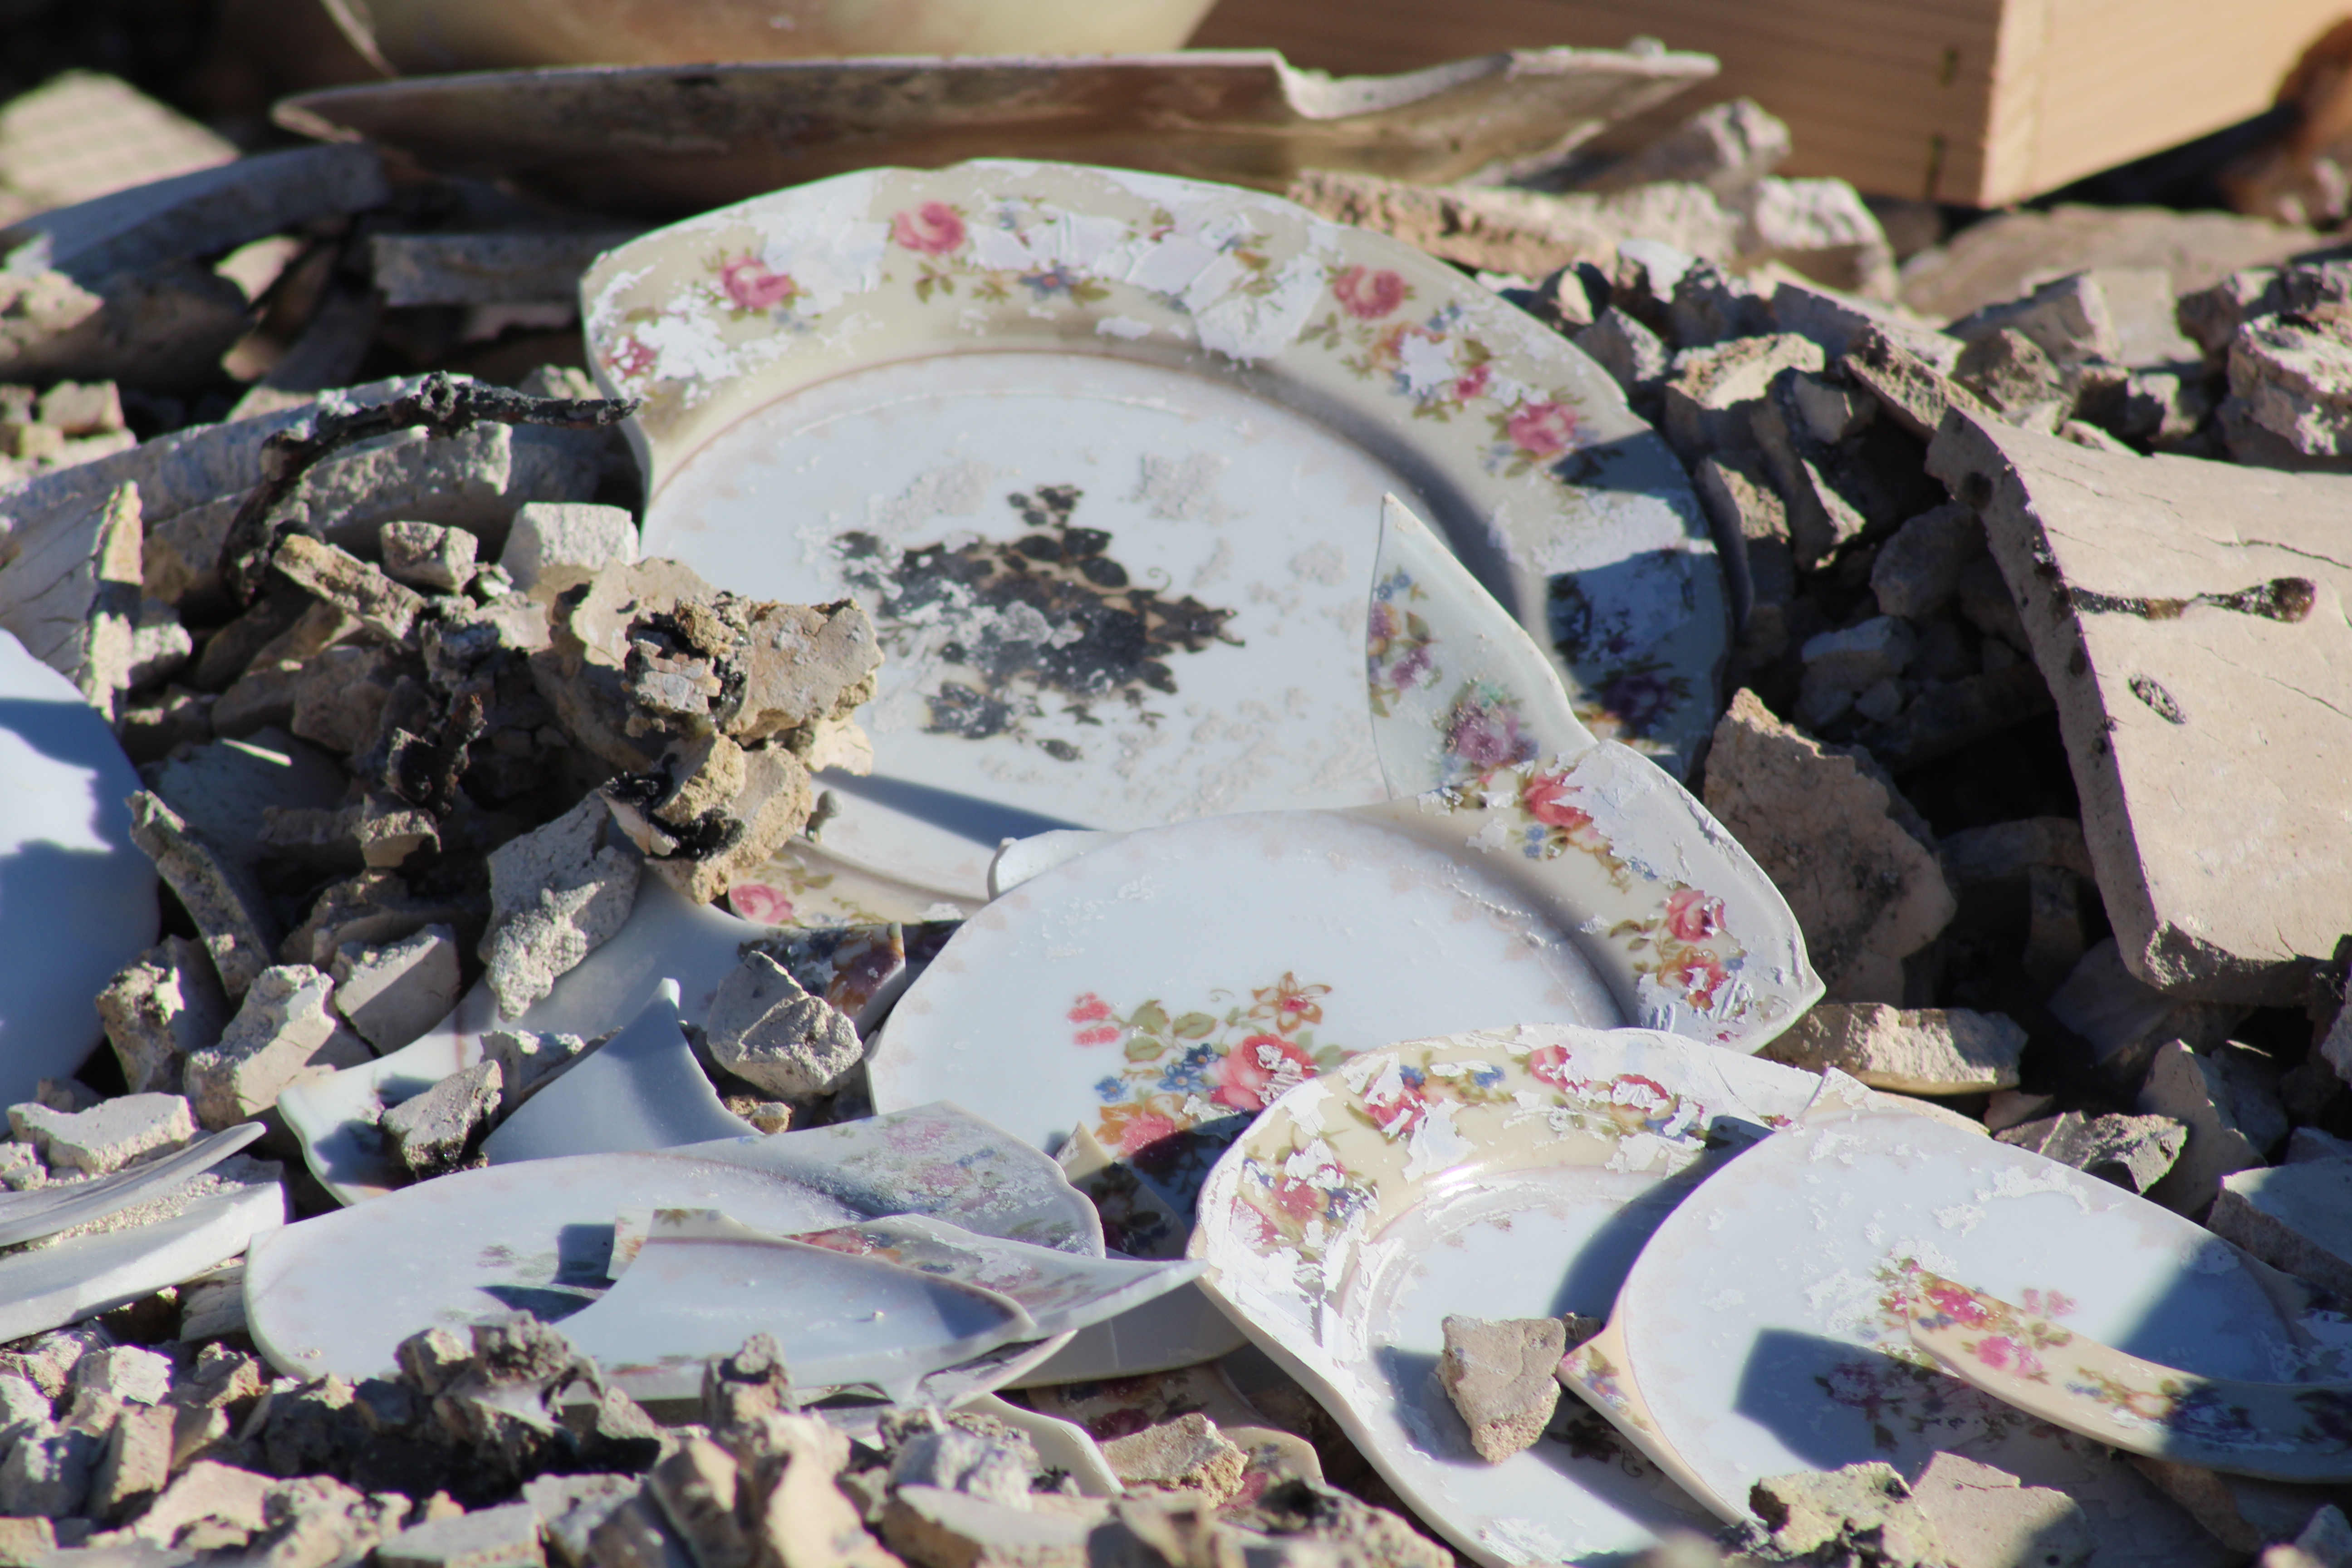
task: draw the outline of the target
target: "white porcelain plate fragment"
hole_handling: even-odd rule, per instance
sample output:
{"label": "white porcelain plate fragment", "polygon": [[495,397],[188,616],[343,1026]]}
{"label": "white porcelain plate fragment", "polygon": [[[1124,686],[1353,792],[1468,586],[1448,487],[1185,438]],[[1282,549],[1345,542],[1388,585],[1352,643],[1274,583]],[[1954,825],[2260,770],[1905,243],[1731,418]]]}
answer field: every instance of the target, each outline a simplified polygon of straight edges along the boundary
{"label": "white porcelain plate fragment", "polygon": [[1908,1341],[1906,1277],[1915,1267],[2021,1304],[2106,1345],[2202,1376],[2270,1382],[2315,1366],[2313,1336],[2289,1320],[2255,1266],[2224,1240],[2164,1208],[2056,1163],[1924,1118],[1835,1105],[1826,1103],[1713,1175],[1661,1225],[1627,1278],[1608,1331],[1565,1362],[1588,1399],[1726,1520],[1742,1517],[1751,1484],[1765,1476],[1881,1459],[1909,1475],[1935,1451],[1952,1450],[2037,1484],[2066,1489],[2095,1514],[2103,1563],[2171,1562],[2160,1504],[2136,1542],[2132,1514],[2145,1487],[2100,1445],[2049,1426],[1943,1373]]}
{"label": "white porcelain plate fragment", "polygon": [[1679,1486],[1569,1397],[1544,1439],[1498,1466],[1483,1462],[1434,1374],[1447,1314],[1496,1318],[1606,1314],[1637,1251],[1692,1185],[1709,1144],[1735,1149],[1801,1113],[1821,1086],[1816,1076],[1658,1033],[1541,1026],[1412,1042],[1377,1050],[1290,1089],[1264,1113],[1218,1164],[1202,1194],[1191,1253],[1209,1265],[1202,1284],[1266,1352],[1314,1392],[1420,1515],[1479,1563],[1617,1562],[1670,1528],[1704,1528],[1706,1513]]}
{"label": "white porcelain plate fragment", "polygon": [[871,778],[825,777],[843,805],[822,841],[834,858],[950,898],[984,898],[986,861],[1000,839],[1057,827],[1129,829],[1213,813],[1360,804],[1384,797],[1361,689],[1364,617],[1385,492],[1425,516],[1552,658],[1585,724],[1681,767],[1712,721],[1712,678],[1727,639],[1720,573],[1681,470],[1595,365],[1533,320],[1411,248],[1244,190],[1071,165],[982,162],[934,172],[877,170],[803,185],[679,224],[607,255],[583,283],[590,349],[606,386],[646,402],[632,429],[650,481],[644,550],[686,561],[725,589],[815,603],[854,595],[875,616],[887,655],[877,698],[860,714],[877,746]]}

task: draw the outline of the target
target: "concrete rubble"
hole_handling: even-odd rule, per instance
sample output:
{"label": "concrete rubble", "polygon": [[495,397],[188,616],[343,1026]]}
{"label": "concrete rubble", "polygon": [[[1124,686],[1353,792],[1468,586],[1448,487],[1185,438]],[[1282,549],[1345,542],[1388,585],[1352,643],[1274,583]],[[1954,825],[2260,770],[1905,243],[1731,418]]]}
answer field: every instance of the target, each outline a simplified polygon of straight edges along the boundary
{"label": "concrete rubble", "polygon": [[1883,1004],[1824,1004],[1819,1005],[1764,1050],[1769,1058],[1819,1073],[1833,1067],[1872,1087],[1908,1094],[1951,1095],[2015,1087],[2028,1035],[2020,1026],[1999,1015],[1937,1009],[1906,1012]]}
{"label": "concrete rubble", "polygon": [[1551,1419],[1560,1390],[1553,1373],[1566,1350],[1567,1325],[1554,1318],[1491,1321],[1451,1315],[1444,1321],[1444,1347],[1438,1369],[1439,1379],[1468,1429],[1471,1446],[1486,1462],[1496,1463],[1533,1445]]}

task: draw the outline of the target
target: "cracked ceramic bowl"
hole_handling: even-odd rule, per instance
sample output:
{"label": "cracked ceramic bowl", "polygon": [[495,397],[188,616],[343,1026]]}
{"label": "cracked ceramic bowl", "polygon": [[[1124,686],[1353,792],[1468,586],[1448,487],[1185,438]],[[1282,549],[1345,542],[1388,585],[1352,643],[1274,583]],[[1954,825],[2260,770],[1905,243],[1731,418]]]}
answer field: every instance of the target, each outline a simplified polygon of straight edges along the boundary
{"label": "cracked ceramic bowl", "polygon": [[[2351,1326],[2278,1274],[2181,1215],[2057,1163],[1927,1119],[1872,1110],[1864,1093],[1832,1095],[1704,1184],[1659,1226],[1623,1284],[1607,1331],[1564,1359],[1563,1380],[1724,1520],[1743,1519],[1751,1484],[1768,1476],[1882,1459],[1908,1476],[1937,1451],[1950,1451],[2077,1498],[2100,1534],[2099,1563],[2152,1565],[2178,1561],[2170,1533],[2192,1527],[2104,1444],[2058,1429],[1947,1375],[1910,1342],[1909,1305],[1918,1270],[1993,1295],[2098,1342],[2201,1376],[2257,1382],[2335,1376]],[[2013,1356],[2032,1347],[1995,1334],[1986,1354]]]}
{"label": "cracked ceramic bowl", "polygon": [[874,615],[887,654],[877,697],[859,715],[876,748],[871,776],[822,775],[841,806],[820,842],[835,860],[951,899],[984,900],[988,861],[1002,839],[1061,829],[1129,830],[1213,813],[1349,806],[1388,795],[1364,700],[1365,627],[1387,494],[1425,519],[1543,649],[1583,725],[1680,770],[1713,723],[1712,679],[1727,646],[1724,590],[1710,539],[1679,467],[1597,366],[1549,331],[1442,264],[1384,237],[1330,224],[1283,201],[1234,188],[1056,163],[975,163],[933,172],[877,170],[797,187],[678,224],[606,255],[583,280],[583,316],[597,375],[609,392],[646,400],[630,430],[649,483],[643,552],[683,560],[723,589],[809,603],[856,597]]}
{"label": "cracked ceramic bowl", "polygon": [[1801,1114],[1822,1085],[1816,1075],[1649,1031],[1533,1026],[1402,1044],[1366,1054],[1292,1088],[1269,1105],[1210,1173],[1189,1251],[1208,1265],[1202,1286],[1262,1349],[1316,1394],[1402,1497],[1460,1551],[1483,1565],[1617,1562],[1673,1529],[1708,1529],[1706,1510],[1660,1468],[1567,1396],[1544,1438],[1499,1465],[1483,1461],[1434,1373],[1447,1314],[1496,1318],[1606,1314],[1644,1240],[1690,1192],[1716,1150],[1737,1149]]}

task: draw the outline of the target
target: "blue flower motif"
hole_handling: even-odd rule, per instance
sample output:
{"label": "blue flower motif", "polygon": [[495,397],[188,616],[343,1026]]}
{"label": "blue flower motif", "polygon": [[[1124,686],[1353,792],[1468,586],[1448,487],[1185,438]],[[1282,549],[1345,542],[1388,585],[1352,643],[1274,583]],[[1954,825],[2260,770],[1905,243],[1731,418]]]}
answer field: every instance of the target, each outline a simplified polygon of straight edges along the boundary
{"label": "blue flower motif", "polygon": [[1107,1076],[1094,1085],[1094,1090],[1105,1104],[1116,1103],[1124,1097],[1125,1087],[1121,1080],[1116,1077]]}

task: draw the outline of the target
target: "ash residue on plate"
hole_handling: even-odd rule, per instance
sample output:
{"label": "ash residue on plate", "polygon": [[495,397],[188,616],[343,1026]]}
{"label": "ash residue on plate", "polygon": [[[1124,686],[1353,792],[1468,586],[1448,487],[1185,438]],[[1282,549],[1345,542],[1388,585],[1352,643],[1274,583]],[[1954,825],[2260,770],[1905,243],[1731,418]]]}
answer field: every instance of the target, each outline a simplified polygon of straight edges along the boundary
{"label": "ash residue on plate", "polygon": [[1235,612],[1192,598],[1164,599],[1158,586],[1143,585],[1111,554],[1112,534],[1071,521],[1083,493],[1075,486],[1050,485],[1006,498],[1032,531],[1009,543],[984,540],[929,544],[896,552],[870,532],[852,531],[842,536],[845,579],[871,605],[883,646],[895,657],[950,668],[925,695],[925,731],[975,739],[1011,734],[1063,761],[1077,761],[1081,751],[1066,741],[1030,734],[1028,721],[1049,716],[1048,700],[1060,698],[1059,713],[1092,724],[1097,705],[1116,700],[1147,723],[1161,716],[1147,706],[1147,691],[1175,694],[1172,655],[1201,652],[1214,641],[1240,646],[1223,628]]}

